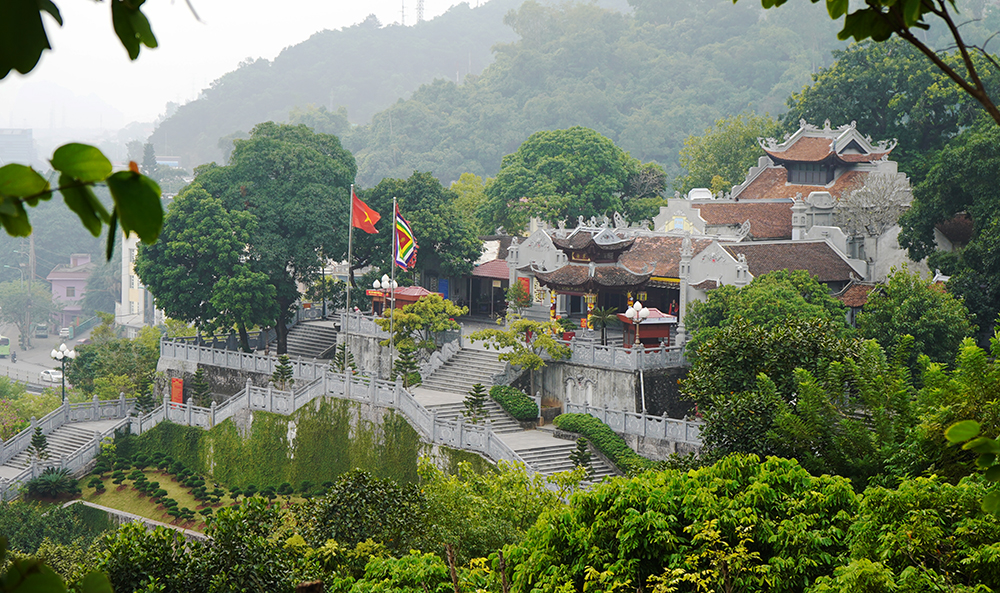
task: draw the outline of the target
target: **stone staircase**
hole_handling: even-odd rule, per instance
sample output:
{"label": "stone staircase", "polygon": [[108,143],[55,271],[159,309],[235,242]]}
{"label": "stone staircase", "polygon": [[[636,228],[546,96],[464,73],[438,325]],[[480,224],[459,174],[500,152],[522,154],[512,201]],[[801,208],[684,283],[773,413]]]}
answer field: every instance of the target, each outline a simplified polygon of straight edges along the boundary
{"label": "stone staircase", "polygon": [[292,356],[297,356],[305,358],[331,358],[333,350],[337,343],[337,332],[332,323],[312,322],[301,322],[291,327],[287,337],[287,355]]}
{"label": "stone staircase", "polygon": [[[493,431],[498,434],[518,432],[523,430],[517,421],[508,415],[499,404],[491,400],[486,400],[485,407],[488,413],[488,420]],[[437,414],[438,420],[453,421],[458,418],[464,418],[465,407],[464,402],[436,404],[426,406],[428,410]]]}
{"label": "stone staircase", "polygon": [[[55,462],[57,465],[61,455],[69,456],[85,445],[93,443],[95,435],[93,431],[69,424],[65,424],[46,435],[48,458],[45,462]],[[31,449],[26,449],[12,458],[4,465],[17,468],[27,468],[31,462]]]}
{"label": "stone staircase", "polygon": [[431,376],[423,378],[422,387],[432,390],[466,395],[475,383],[482,383],[488,390],[492,385],[492,376],[503,372],[507,364],[497,360],[497,352],[463,348],[434,372]]}
{"label": "stone staircase", "polygon": [[[564,471],[572,471],[575,467],[570,460],[570,455],[576,448],[575,443],[570,441],[562,441],[557,444],[520,449],[516,451],[529,467],[544,475],[551,475]],[[592,477],[586,482],[591,483],[601,481],[604,477],[617,475],[613,469],[596,456],[592,454],[590,465],[593,471]]]}

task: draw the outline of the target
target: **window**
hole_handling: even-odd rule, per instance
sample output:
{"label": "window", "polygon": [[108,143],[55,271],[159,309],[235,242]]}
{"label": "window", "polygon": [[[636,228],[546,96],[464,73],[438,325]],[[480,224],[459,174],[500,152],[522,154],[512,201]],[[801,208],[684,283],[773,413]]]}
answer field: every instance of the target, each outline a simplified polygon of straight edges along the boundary
{"label": "window", "polygon": [[136,302],[134,301],[129,301],[130,313],[131,314],[137,314],[138,312],[138,307]]}
{"label": "window", "polygon": [[789,165],[788,174],[788,182],[794,184],[821,185],[825,185],[833,180],[833,169],[816,163],[796,163]]}
{"label": "window", "polygon": [[66,287],[66,297],[75,297],[75,287],[73,286],[70,286]]}
{"label": "window", "polygon": [[136,276],[130,274],[129,277],[129,286],[132,290],[136,288]]}
{"label": "window", "polygon": [[135,262],[136,249],[129,249],[129,261],[131,262]]}

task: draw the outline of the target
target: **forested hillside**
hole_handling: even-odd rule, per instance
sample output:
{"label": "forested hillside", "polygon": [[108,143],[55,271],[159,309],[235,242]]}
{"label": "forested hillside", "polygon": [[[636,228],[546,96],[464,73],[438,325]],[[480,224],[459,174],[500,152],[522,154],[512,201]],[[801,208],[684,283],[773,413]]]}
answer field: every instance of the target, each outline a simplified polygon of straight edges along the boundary
{"label": "forested hillside", "polygon": [[466,171],[491,176],[499,169],[502,156],[513,152],[534,131],[565,128],[576,125],[595,129],[641,160],[658,162],[675,174],[678,151],[688,134],[699,133],[721,117],[750,109],[762,112],[782,110],[786,98],[809,82],[811,71],[831,61],[830,51],[836,47],[834,24],[826,17],[822,6],[790,5],[787,11],[767,13],[752,3],[734,5],[727,0],[695,0],[690,2],[630,0],[635,10],[629,16],[583,3],[552,8],[529,0],[505,19],[521,39],[498,47],[495,62],[480,75],[459,86],[441,80],[421,88],[410,98],[375,116],[372,124],[352,131],[345,142],[358,158],[359,182],[368,186],[384,177],[404,177],[415,169],[431,171],[446,183]]}
{"label": "forested hillside", "polygon": [[474,9],[467,4],[456,6],[440,17],[411,26],[383,26],[373,17],[357,25],[340,30],[319,32],[303,43],[287,48],[272,61],[261,59],[244,61],[238,69],[213,82],[199,99],[180,107],[177,112],[162,123],[150,138],[158,154],[180,155],[186,168],[223,158],[218,139],[238,132],[247,133],[257,123],[271,120],[286,121],[292,108],[310,105],[324,106],[335,112],[341,106],[347,107],[351,120],[357,123],[369,121],[373,114],[412,92],[421,84],[443,77],[451,80],[480,71],[493,60],[489,49],[493,44],[514,39],[514,32],[502,24],[503,15],[520,4],[520,0],[492,0]]}
{"label": "forested hillside", "polygon": [[[810,73],[831,61],[830,50],[844,45],[834,40],[836,27],[825,15],[823,6],[801,5],[768,14],[752,3],[734,5],[728,0],[661,1],[629,0],[634,10],[626,14],[594,4],[568,4],[555,7],[531,1],[493,0],[473,10],[462,4],[437,19],[413,27],[381,26],[373,20],[339,31],[327,31],[286,50],[273,61],[251,61],[213,83],[201,99],[184,106],[162,123],[151,138],[159,154],[181,154],[186,167],[223,159],[234,133],[245,133],[262,120],[287,121],[291,110],[311,104],[328,108],[340,123],[322,131],[337,133],[358,158],[360,184],[372,186],[385,177],[407,178],[414,170],[430,171],[447,183],[467,171],[483,175],[496,174],[502,156],[514,151],[532,132],[580,125],[596,129],[643,161],[656,160],[672,172],[684,137],[704,130],[720,117],[754,108],[758,113],[782,111],[785,99],[809,82]],[[345,105],[351,121],[365,125],[351,129],[335,111]],[[475,77],[491,59],[490,47],[497,43],[495,61]],[[427,82],[409,98],[394,102]]]}

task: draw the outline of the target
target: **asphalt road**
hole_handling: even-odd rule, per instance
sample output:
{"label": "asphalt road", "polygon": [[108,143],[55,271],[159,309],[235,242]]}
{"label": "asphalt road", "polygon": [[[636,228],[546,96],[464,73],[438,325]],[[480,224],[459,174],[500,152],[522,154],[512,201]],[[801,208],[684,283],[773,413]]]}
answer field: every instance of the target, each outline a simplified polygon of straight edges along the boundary
{"label": "asphalt road", "polygon": [[71,340],[61,338],[56,334],[49,334],[49,338],[31,338],[32,348],[26,351],[22,351],[19,346],[19,333],[14,325],[0,326],[0,334],[9,338],[12,346],[12,352],[16,350],[17,358],[16,363],[12,363],[9,357],[0,358],[0,376],[6,376],[18,381],[27,383],[30,391],[41,391],[42,387],[59,386],[60,383],[44,383],[40,381],[39,376],[40,372],[47,369],[59,369],[61,365],[57,361],[51,358],[51,351],[65,342],[68,347],[72,348],[82,339],[89,337],[89,330]]}

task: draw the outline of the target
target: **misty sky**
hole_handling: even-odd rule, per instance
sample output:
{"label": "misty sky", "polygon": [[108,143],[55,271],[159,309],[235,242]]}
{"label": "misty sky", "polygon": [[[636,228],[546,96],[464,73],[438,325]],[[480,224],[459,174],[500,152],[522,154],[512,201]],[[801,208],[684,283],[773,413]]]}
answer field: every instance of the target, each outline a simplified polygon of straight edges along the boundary
{"label": "misty sky", "polygon": [[[298,0],[291,2],[268,0],[190,0],[202,21],[197,21],[183,0],[148,0],[143,7],[161,47],[151,51],[144,46],[138,60],[132,63],[112,30],[109,4],[72,0],[57,1],[65,25],[60,28],[48,15],[44,16],[53,51],[45,53],[36,69],[27,78],[13,72],[0,82],[0,127],[29,127],[41,132],[49,128],[99,128],[117,129],[133,121],[152,121],[163,112],[168,101],[183,103],[195,98],[201,89],[248,57],[273,59],[283,48],[299,43],[318,31],[349,26],[374,13],[384,25],[400,21],[401,9],[405,3],[405,24],[410,25],[416,21],[416,0]],[[439,15],[458,2],[454,0],[424,0],[424,19]]]}

